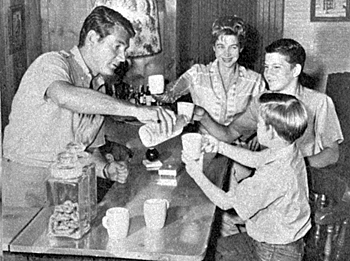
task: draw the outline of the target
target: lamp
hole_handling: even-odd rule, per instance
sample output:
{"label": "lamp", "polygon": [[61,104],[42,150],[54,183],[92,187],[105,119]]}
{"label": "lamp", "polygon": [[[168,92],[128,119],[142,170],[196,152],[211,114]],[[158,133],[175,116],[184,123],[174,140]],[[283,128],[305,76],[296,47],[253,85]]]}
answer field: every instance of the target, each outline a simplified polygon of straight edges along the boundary
{"label": "lamp", "polygon": [[130,41],[130,46],[128,50],[128,55],[131,57],[137,57],[148,56],[156,54],[161,52],[161,46],[159,28],[159,21],[156,0],[96,0],[94,8],[101,5],[106,6],[120,13],[132,23],[136,34]]}

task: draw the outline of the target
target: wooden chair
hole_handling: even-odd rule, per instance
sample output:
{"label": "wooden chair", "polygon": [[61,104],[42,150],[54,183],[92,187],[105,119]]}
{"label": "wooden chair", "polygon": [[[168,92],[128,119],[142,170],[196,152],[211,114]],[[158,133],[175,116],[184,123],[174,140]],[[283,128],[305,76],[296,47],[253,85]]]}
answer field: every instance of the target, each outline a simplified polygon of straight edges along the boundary
{"label": "wooden chair", "polygon": [[317,260],[324,261],[350,261],[350,231],[349,227],[350,217],[350,190],[346,183],[342,183],[345,187],[344,193],[341,199],[337,202],[332,198],[320,193],[312,192],[310,194],[310,201],[312,209],[312,220],[313,226],[306,238],[305,261]]}

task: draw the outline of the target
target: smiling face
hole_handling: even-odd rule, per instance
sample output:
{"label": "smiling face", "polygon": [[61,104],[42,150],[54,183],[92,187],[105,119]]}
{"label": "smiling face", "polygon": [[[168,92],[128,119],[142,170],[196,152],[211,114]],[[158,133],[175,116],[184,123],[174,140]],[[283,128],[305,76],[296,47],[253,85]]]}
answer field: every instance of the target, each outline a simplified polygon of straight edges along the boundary
{"label": "smiling face", "polygon": [[119,26],[115,26],[112,31],[111,34],[102,39],[100,37],[97,33],[93,30],[89,32],[90,38],[90,48],[89,53],[90,57],[88,66],[94,75],[101,74],[101,75],[110,76],[114,74],[114,71],[120,63],[126,61],[126,50],[129,46],[130,36],[126,30]]}
{"label": "smiling face", "polygon": [[264,72],[264,76],[268,84],[270,90],[275,92],[279,92],[289,94],[294,94],[297,87],[298,79],[301,70],[301,66],[298,64],[294,66],[287,61],[287,57],[281,54],[277,53],[267,53],[265,56]]}
{"label": "smiling face", "polygon": [[229,68],[234,66],[236,63],[239,57],[239,55],[242,50],[242,48],[240,48],[239,42],[237,36],[233,35],[223,35],[218,38],[213,48],[215,53],[215,55],[219,62],[219,65],[222,66]]}

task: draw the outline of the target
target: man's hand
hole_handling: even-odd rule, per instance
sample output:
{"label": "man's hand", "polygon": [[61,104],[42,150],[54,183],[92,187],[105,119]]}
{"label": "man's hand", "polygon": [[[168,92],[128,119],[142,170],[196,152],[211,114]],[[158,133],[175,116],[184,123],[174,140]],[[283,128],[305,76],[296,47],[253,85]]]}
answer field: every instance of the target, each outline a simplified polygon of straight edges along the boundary
{"label": "man's hand", "polygon": [[115,161],[108,163],[105,170],[106,170],[106,177],[113,181],[116,181],[123,184],[124,183],[126,182],[129,172],[127,164],[125,161]]}
{"label": "man's hand", "polygon": [[164,133],[168,136],[172,135],[173,129],[174,124],[175,125],[176,121],[176,117],[174,112],[168,109],[163,108],[158,106],[145,106],[140,108],[142,111],[137,115],[137,119],[143,123],[149,123],[153,122],[158,124],[160,129],[160,133]]}

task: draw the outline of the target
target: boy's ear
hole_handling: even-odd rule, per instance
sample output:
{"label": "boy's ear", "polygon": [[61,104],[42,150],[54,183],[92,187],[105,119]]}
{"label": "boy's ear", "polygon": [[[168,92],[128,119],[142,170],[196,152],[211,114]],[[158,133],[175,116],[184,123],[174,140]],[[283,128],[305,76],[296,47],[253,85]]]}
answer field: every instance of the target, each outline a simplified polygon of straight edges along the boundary
{"label": "boy's ear", "polygon": [[302,67],[301,66],[300,64],[296,64],[293,69],[293,76],[296,77],[300,76]]}

